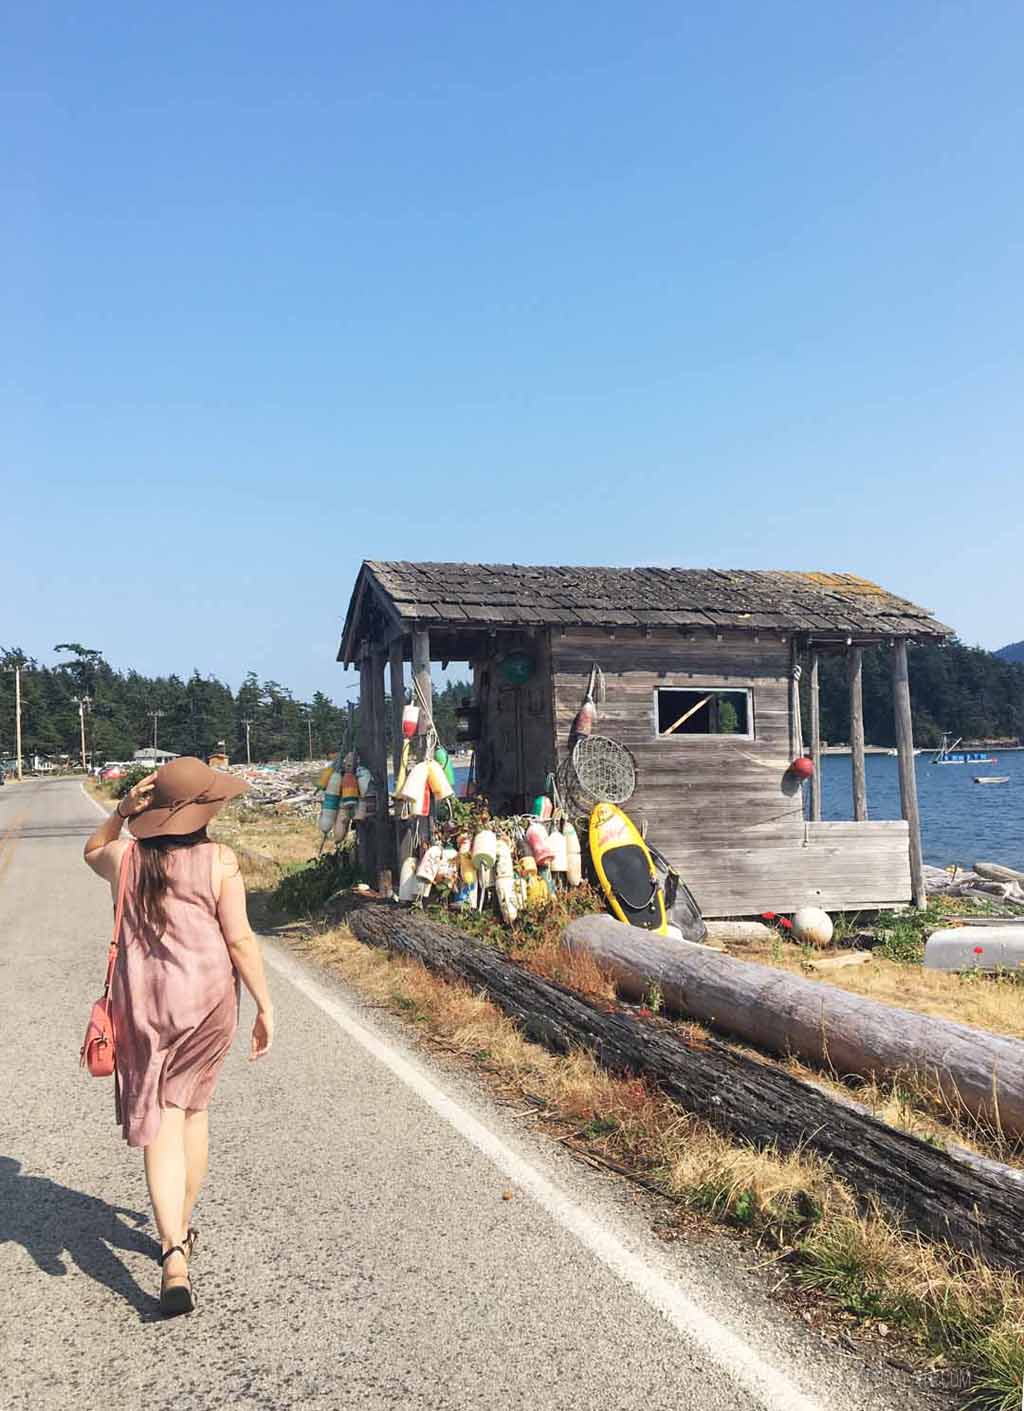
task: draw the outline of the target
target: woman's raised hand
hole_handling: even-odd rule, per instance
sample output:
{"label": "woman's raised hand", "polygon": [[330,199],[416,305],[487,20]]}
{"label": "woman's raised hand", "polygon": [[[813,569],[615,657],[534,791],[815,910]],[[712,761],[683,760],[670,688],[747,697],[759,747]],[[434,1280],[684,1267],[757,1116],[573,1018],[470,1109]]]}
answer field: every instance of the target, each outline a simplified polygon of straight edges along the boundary
{"label": "woman's raised hand", "polygon": [[151,798],[156,777],[156,770],[139,781],[118,803],[117,810],[124,819],[130,818],[142,812],[148,805]]}

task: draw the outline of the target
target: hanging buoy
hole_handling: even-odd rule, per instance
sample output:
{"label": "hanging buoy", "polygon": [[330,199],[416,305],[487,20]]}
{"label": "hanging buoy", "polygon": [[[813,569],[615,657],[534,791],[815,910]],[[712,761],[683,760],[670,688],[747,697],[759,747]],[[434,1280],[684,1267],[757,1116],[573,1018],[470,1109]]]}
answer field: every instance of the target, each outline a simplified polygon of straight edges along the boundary
{"label": "hanging buoy", "polygon": [[434,759],[444,771],[453,793],[456,785],[455,773],[448,753],[442,746],[438,746],[435,751]]}
{"label": "hanging buoy", "polygon": [[802,779],[808,779],[812,777],[814,773],[814,767],[813,762],[808,756],[802,755],[794,759],[790,765],[790,769],[793,774]]}
{"label": "hanging buoy", "polygon": [[403,709],[402,720],[402,734],[407,739],[412,738],[418,731],[420,712],[418,707],[408,703]]}
{"label": "hanging buoy", "polygon": [[401,748],[398,772],[396,776],[393,791],[396,796],[400,796],[407,776],[410,756],[410,741],[404,740]]}
{"label": "hanging buoy", "polygon": [[580,885],[582,881],[582,857],[580,841],[577,831],[571,822],[565,822],[564,827],[564,833],[566,848],[566,879],[569,887],[575,887]]}
{"label": "hanging buoy", "polygon": [[495,881],[508,880],[514,878],[514,869],[512,853],[509,844],[505,838],[499,837],[496,842],[495,865]]}
{"label": "hanging buoy", "polygon": [[408,773],[399,792],[400,797],[408,800],[415,805],[421,804],[425,791],[429,791],[429,781],[428,766],[426,762],[419,762]]}
{"label": "hanging buoy", "polygon": [[529,908],[539,908],[547,905],[551,899],[551,894],[545,881],[538,876],[530,879],[527,885],[527,898],[526,903]]}
{"label": "hanging buoy", "polygon": [[518,914],[514,879],[510,876],[495,879],[495,891],[502,919],[506,925],[511,925],[516,921]]}
{"label": "hanging buoy", "polygon": [[356,769],[355,774],[358,787],[359,796],[364,799],[368,793],[372,783],[372,775],[370,770],[366,766],[362,765]]}
{"label": "hanging buoy", "polygon": [[347,806],[353,806],[359,801],[360,793],[357,780],[354,773],[348,771],[341,777],[341,800]]}
{"label": "hanging buoy", "polygon": [[549,842],[552,852],[550,867],[552,873],[566,874],[568,861],[568,850],[566,838],[562,832],[556,830],[549,835]]}
{"label": "hanging buoy", "polygon": [[417,874],[417,864],[415,858],[409,856],[403,862],[400,874],[399,901],[410,902],[418,900],[422,894],[422,886]]}
{"label": "hanging buoy", "polygon": [[326,790],[332,774],[335,770],[336,766],[328,764],[321,772],[318,779],[318,787],[323,790]]}
{"label": "hanging buoy", "polygon": [[336,770],[332,770],[331,776],[326,787],[319,820],[320,831],[326,836],[335,829],[340,804],[341,782],[341,777]]}
{"label": "hanging buoy", "polygon": [[524,879],[529,880],[536,876],[538,871],[537,864],[532,855],[519,857],[517,864],[517,869],[519,873]]}
{"label": "hanging buoy", "polygon": [[422,881],[433,884],[442,861],[442,848],[437,845],[431,845],[425,852],[416,870],[418,878]]}
{"label": "hanging buoy", "polygon": [[427,777],[430,790],[434,797],[441,800],[451,797],[454,791],[443,768],[434,758],[433,759],[427,762]]}
{"label": "hanging buoy", "polygon": [[552,817],[553,807],[551,799],[546,795],[540,795],[535,798],[532,811],[534,816],[542,820],[548,820]]}
{"label": "hanging buoy", "polygon": [[352,822],[347,809],[339,808],[338,810],[337,821],[334,826],[334,836],[338,843],[344,842],[348,835],[349,826]]}
{"label": "hanging buoy", "polygon": [[482,829],[476,835],[472,844],[471,854],[474,867],[479,871],[483,868],[492,868],[495,864],[497,849],[497,841],[495,833],[488,829]]}
{"label": "hanging buoy", "polygon": [[538,868],[545,866],[550,862],[553,853],[547,829],[539,822],[534,822],[528,828],[526,834],[526,842]]}

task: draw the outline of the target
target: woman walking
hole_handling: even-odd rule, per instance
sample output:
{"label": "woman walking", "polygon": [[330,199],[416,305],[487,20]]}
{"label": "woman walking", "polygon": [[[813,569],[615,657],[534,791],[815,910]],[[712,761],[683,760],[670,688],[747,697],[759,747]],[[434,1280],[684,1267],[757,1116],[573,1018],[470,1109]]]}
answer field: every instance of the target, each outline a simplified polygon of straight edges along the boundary
{"label": "woman walking", "polygon": [[[249,927],[243,881],[232,849],[208,840],[206,827],[224,803],[247,789],[242,781],[188,756],[172,761],[136,785],[85,844],[85,862],[108,882],[116,900],[123,868],[125,881],[123,918],[110,994],[110,1007],[115,1039],[115,1111],[128,1145],[143,1148],[146,1178],[162,1249],[161,1311],[170,1314],[191,1312],[196,1304],[187,1266],[199,1238],[189,1221],[208,1167],[208,1105],[238,1024],[239,976],[257,1005],[249,1058],[264,1057],[273,1042],[273,1015],[259,946]],[[135,841],[119,837],[125,821]]]}

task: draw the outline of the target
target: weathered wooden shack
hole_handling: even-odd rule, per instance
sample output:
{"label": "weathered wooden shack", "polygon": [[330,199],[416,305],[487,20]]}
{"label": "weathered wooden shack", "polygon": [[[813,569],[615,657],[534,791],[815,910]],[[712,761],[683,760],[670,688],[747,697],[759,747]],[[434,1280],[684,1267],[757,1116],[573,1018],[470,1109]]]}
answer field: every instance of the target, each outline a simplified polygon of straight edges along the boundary
{"label": "weathered wooden shack", "polygon": [[[907,666],[907,643],[942,640],[952,634],[927,611],[851,574],[636,568],[549,567],[365,561],[358,575],[337,659],[361,668],[362,751],[377,781],[376,862],[394,862],[394,832],[388,820],[385,745],[385,664],[389,664],[395,739],[406,690],[405,663],[410,662],[421,698],[430,701],[430,662],[469,662],[473,673],[473,702],[479,714],[477,756],[479,783],[497,810],[522,811],[559,766],[594,664],[603,672],[606,690],[596,729],[628,746],[637,763],[637,787],[626,808],[680,872],[708,916],[742,915],[814,904],[835,910],[924,901]],[[861,661],[864,647],[884,644],[891,654],[903,819],[869,820],[865,785]],[[851,699],[854,818],[847,822],[822,822],[817,662],[825,652],[846,655]],[[814,777],[804,786],[791,766],[802,753],[800,691],[808,691]]]}

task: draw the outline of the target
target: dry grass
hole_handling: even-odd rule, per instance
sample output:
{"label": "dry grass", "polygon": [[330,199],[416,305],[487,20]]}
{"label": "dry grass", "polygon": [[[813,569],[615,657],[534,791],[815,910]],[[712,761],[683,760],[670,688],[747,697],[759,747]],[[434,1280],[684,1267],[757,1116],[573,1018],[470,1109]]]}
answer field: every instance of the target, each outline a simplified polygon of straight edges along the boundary
{"label": "dry grass", "polygon": [[316,857],[320,846],[321,836],[315,820],[287,810],[277,813],[272,807],[256,809],[234,801],[221,811],[210,831],[217,840],[230,846],[261,854],[282,869],[304,864]]}
{"label": "dry grass", "polygon": [[641,1080],[620,1080],[603,1071],[587,1053],[558,1057],[529,1042],[495,1006],[463,985],[443,982],[414,961],[365,947],[342,928],[290,938],[297,949],[338,971],[363,994],[387,1006],[434,1037],[445,1048],[475,1063],[504,1094],[535,1105],[540,1122],[593,1159],[624,1166],[682,1206],[744,1229],[780,1252],[792,1284],[827,1300],[836,1321],[858,1324],[873,1335],[897,1335],[930,1366],[956,1365],[969,1368],[976,1378],[977,1404],[991,1411],[1008,1411],[1024,1373],[1024,1284],[1007,1273],[899,1233],[880,1211],[860,1212],[852,1193],[826,1164],[810,1154],[784,1154],[736,1145],[702,1121],[681,1112]]}

